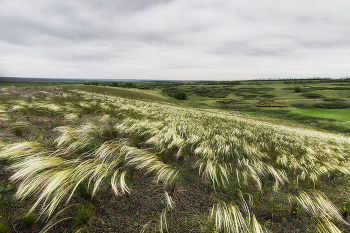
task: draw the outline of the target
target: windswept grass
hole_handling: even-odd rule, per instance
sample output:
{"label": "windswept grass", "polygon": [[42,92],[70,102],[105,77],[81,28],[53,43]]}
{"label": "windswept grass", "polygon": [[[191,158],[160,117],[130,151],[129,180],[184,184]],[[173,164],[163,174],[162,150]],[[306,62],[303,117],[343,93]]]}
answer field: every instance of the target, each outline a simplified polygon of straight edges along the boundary
{"label": "windswept grass", "polygon": [[[322,232],[337,232],[348,227],[348,223],[342,217],[337,207],[323,191],[322,185],[329,181],[334,174],[348,178],[350,173],[350,139],[344,136],[304,129],[274,124],[222,111],[191,108],[170,103],[150,102],[154,96],[145,94],[147,101],[140,100],[139,93],[128,92],[136,98],[101,95],[95,90],[85,92],[80,90],[68,93],[45,94],[46,100],[35,102],[32,98],[7,101],[1,105],[3,117],[10,110],[15,116],[33,114],[56,116],[64,120],[66,125],[56,127],[52,132],[57,135],[49,148],[37,142],[22,142],[5,146],[0,152],[0,158],[11,159],[14,163],[9,167],[13,173],[10,180],[17,185],[16,198],[22,201],[32,201],[30,212],[38,211],[41,221],[46,221],[58,214],[63,207],[79,200],[85,202],[98,197],[101,192],[111,192],[121,201],[123,196],[129,197],[137,193],[136,189],[143,186],[135,181],[134,175],[142,177],[152,177],[159,206],[155,207],[157,221],[148,218],[150,231],[172,232],[181,229],[176,224],[180,213],[188,208],[183,202],[199,211],[203,230],[221,232],[268,232],[273,229],[266,218],[273,218],[270,212],[278,210],[281,218],[285,218],[292,222],[299,218],[308,223],[307,228]],[[195,206],[192,202],[205,201],[205,207]],[[198,200],[185,202],[196,194]],[[101,91],[112,89],[100,87]],[[268,202],[264,203],[265,198],[271,198]],[[191,178],[195,183],[187,183]],[[157,227],[153,226],[155,222],[159,223]]]}

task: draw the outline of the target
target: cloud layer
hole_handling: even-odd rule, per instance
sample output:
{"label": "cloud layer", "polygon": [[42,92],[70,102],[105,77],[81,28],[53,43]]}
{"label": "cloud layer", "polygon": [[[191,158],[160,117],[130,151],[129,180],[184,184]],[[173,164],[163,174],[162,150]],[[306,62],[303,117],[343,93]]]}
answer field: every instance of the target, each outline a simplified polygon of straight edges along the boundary
{"label": "cloud layer", "polygon": [[84,0],[46,0],[0,0],[0,76],[68,78],[94,78],[175,79],[207,79],[224,80],[262,78],[291,78],[320,76],[338,78],[350,75],[350,15],[347,11],[350,7],[350,2],[345,0],[308,0],[302,1],[288,0],[282,1],[274,0],[260,1],[254,0],[238,1],[216,0],[118,0]]}

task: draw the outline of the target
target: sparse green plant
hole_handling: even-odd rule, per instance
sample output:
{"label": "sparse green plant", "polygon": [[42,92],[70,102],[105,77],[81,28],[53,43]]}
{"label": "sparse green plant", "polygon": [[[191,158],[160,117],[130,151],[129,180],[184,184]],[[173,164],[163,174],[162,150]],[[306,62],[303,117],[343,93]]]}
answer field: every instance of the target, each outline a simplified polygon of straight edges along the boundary
{"label": "sparse green plant", "polygon": [[2,195],[1,193],[0,195],[0,233],[6,233],[10,232],[10,228],[8,222],[8,214],[6,209],[4,205],[5,199]]}
{"label": "sparse green plant", "polygon": [[169,232],[168,226],[167,215],[167,209],[165,209],[167,208],[163,209],[161,214],[160,216],[160,220],[159,220],[160,222],[159,227],[160,227],[159,229],[161,233],[165,232]]}
{"label": "sparse green plant", "polygon": [[345,219],[350,215],[350,203],[348,202],[344,202],[346,203],[342,204],[340,211],[341,211],[341,214],[344,220]]}
{"label": "sparse green plant", "polygon": [[300,214],[302,208],[298,201],[293,199],[291,203],[291,213],[290,213],[293,218],[297,218],[301,215]]}
{"label": "sparse green plant", "polygon": [[30,228],[28,227],[32,227],[35,223],[37,219],[37,218],[34,212],[30,212],[32,213],[25,214],[22,219],[22,222],[24,226]]}
{"label": "sparse green plant", "polygon": [[22,136],[23,134],[23,128],[19,126],[15,126],[13,129],[16,136]]}
{"label": "sparse green plant", "polygon": [[86,183],[87,182],[82,181],[82,183],[81,181],[77,187],[77,191],[80,197],[86,200],[91,200],[92,198],[92,191]]}
{"label": "sparse green plant", "polygon": [[76,214],[75,213],[74,220],[74,226],[79,229],[86,228],[90,226],[92,219],[93,215],[92,208],[88,206],[81,205],[81,206]]}
{"label": "sparse green plant", "polygon": [[162,202],[165,206],[168,212],[170,212],[174,210],[175,208],[174,201],[173,201],[171,196],[166,192],[164,192],[164,200],[162,200]]}
{"label": "sparse green plant", "polygon": [[5,186],[0,186],[0,195],[2,193],[6,193],[12,190],[13,188],[11,184],[7,184],[6,186],[4,185]]}
{"label": "sparse green plant", "polygon": [[10,229],[8,225],[5,220],[1,219],[0,220],[0,233],[9,233],[10,231]]}

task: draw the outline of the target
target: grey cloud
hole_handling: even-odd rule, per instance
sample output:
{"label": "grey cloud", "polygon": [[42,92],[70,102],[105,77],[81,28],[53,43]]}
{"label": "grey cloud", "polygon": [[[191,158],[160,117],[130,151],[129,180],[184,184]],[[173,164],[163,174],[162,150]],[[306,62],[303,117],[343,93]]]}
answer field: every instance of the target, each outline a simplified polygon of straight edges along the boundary
{"label": "grey cloud", "polygon": [[[80,75],[98,79],[99,75],[112,78],[118,74],[126,78],[187,78],[198,79],[259,78],[287,76],[293,77],[308,76],[318,70],[329,76],[348,75],[350,64],[350,32],[348,28],[350,17],[346,11],[350,6],[350,2],[343,0],[327,1],[323,0],[287,1],[270,0],[266,1],[249,0],[242,2],[219,0],[147,0],[143,1],[129,0],[94,0],[84,1],[52,0],[48,1],[0,0],[0,60],[6,60],[6,67],[2,66],[3,74],[9,76],[42,76],[47,77],[76,76]],[[24,67],[20,71],[13,67]],[[326,66],[331,63],[339,65]]]}

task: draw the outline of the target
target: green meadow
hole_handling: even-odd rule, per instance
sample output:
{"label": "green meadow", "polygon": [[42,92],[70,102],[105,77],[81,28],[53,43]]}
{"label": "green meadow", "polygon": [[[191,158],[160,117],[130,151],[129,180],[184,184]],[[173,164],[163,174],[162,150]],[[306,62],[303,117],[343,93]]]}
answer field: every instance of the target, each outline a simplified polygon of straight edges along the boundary
{"label": "green meadow", "polygon": [[[195,85],[179,85],[154,87],[164,93],[170,95],[177,92],[186,92],[188,96],[186,102],[201,108],[214,108],[240,112],[252,116],[277,119],[283,121],[298,123],[310,127],[344,133],[349,133],[350,129],[348,124],[350,112],[350,87],[349,82],[345,82],[323,83],[316,80],[303,83],[283,83],[283,81],[278,81],[242,82],[238,85],[205,85],[198,83]],[[324,122],[327,119],[331,121]]]}
{"label": "green meadow", "polygon": [[318,109],[313,108],[315,109],[293,109],[291,112],[293,113],[302,115],[307,116],[324,118],[337,120],[346,122],[350,122],[350,114],[349,110],[337,109],[322,109],[316,108]]}

